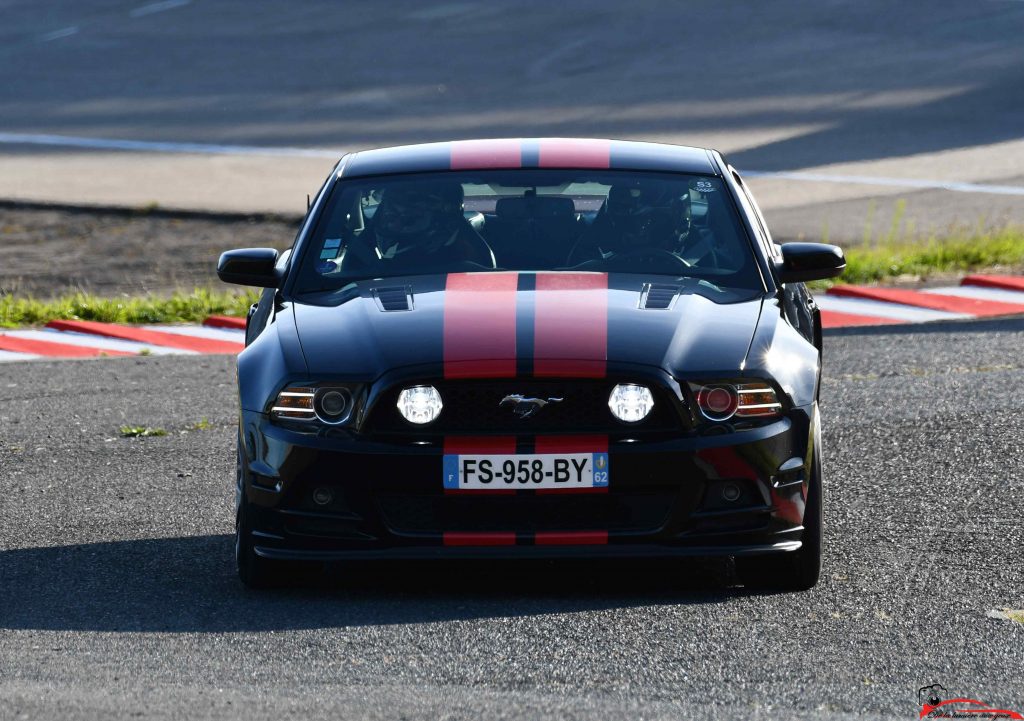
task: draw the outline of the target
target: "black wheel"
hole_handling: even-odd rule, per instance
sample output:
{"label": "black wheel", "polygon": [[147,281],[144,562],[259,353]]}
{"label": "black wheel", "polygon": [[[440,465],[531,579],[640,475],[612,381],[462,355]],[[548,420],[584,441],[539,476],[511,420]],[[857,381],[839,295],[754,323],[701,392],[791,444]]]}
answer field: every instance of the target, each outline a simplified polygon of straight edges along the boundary
{"label": "black wheel", "polygon": [[239,510],[236,525],[235,552],[236,564],[239,577],[244,585],[253,589],[275,588],[287,585],[292,580],[287,563],[258,556],[255,552],[247,509],[248,503],[243,500]]}
{"label": "black wheel", "polygon": [[245,496],[244,471],[241,446],[239,443],[237,465],[237,504],[235,546],[235,558],[239,578],[245,586],[255,589],[270,588],[285,585],[288,578],[287,565],[283,562],[260,557],[256,554],[253,541],[250,506]]}
{"label": "black wheel", "polygon": [[822,528],[823,524],[822,501],[822,472],[820,458],[816,450],[809,484],[804,516],[804,528],[801,548],[797,551],[779,554],[736,557],[736,570],[740,581],[749,588],[795,591],[808,590],[816,585],[819,580],[822,562]]}

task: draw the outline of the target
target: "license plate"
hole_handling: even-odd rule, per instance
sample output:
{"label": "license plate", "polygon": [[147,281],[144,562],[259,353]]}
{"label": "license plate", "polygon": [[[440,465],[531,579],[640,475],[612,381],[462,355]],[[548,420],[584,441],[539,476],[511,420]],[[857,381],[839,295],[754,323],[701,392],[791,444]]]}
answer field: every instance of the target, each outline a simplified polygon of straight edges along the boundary
{"label": "license plate", "polygon": [[510,488],[551,489],[599,488],[609,486],[609,461],[607,453],[568,453],[562,454],[489,455],[445,455],[443,465],[444,472],[443,483],[445,489],[506,489]]}

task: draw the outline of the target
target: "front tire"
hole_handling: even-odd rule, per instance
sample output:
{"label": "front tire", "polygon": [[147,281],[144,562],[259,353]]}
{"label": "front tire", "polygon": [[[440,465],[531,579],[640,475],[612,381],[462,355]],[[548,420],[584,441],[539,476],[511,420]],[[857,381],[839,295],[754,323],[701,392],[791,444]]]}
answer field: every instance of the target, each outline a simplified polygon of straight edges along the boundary
{"label": "front tire", "polygon": [[247,587],[254,589],[262,589],[283,586],[288,578],[286,565],[280,561],[263,558],[256,554],[252,531],[252,516],[251,505],[246,499],[244,464],[241,443],[239,439],[237,462],[237,486],[236,493],[237,503],[235,537],[235,557],[237,572],[242,583]]}
{"label": "front tire", "polygon": [[736,570],[740,580],[747,588],[787,591],[804,591],[813,588],[818,582],[821,573],[823,543],[822,472],[819,452],[815,450],[804,515],[804,528],[801,548],[797,551],[780,554],[736,557]]}
{"label": "front tire", "polygon": [[282,587],[289,583],[291,576],[286,562],[264,558],[256,554],[253,541],[251,522],[249,521],[250,513],[247,509],[249,504],[243,500],[238,514],[236,525],[235,552],[236,565],[239,578],[246,587],[253,589],[262,589]]}

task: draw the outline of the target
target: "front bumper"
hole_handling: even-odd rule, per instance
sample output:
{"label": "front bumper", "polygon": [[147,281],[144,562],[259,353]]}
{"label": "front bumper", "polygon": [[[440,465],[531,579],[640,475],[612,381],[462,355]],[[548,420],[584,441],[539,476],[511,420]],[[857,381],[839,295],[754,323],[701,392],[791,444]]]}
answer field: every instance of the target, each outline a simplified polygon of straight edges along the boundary
{"label": "front bumper", "polygon": [[273,424],[263,414],[242,412],[243,465],[239,501],[247,501],[257,554],[269,558],[297,560],[463,557],[648,557],[690,555],[734,555],[791,551],[799,549],[813,438],[813,408],[808,406],[762,427],[718,435],[652,439],[607,438],[611,484],[600,492],[518,490],[500,493],[443,490],[442,444],[374,442],[332,430],[313,436]]}

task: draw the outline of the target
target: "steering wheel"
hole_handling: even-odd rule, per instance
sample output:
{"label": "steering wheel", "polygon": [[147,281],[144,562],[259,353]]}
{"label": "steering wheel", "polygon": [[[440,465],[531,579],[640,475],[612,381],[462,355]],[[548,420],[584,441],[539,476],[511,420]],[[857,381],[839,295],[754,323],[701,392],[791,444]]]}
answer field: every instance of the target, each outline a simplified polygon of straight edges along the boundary
{"label": "steering wheel", "polygon": [[640,248],[620,253],[616,253],[608,260],[614,262],[618,260],[631,261],[639,261],[639,264],[647,264],[656,265],[660,263],[670,263],[676,271],[682,274],[688,274],[693,268],[692,264],[681,257],[667,250],[655,248]]}

